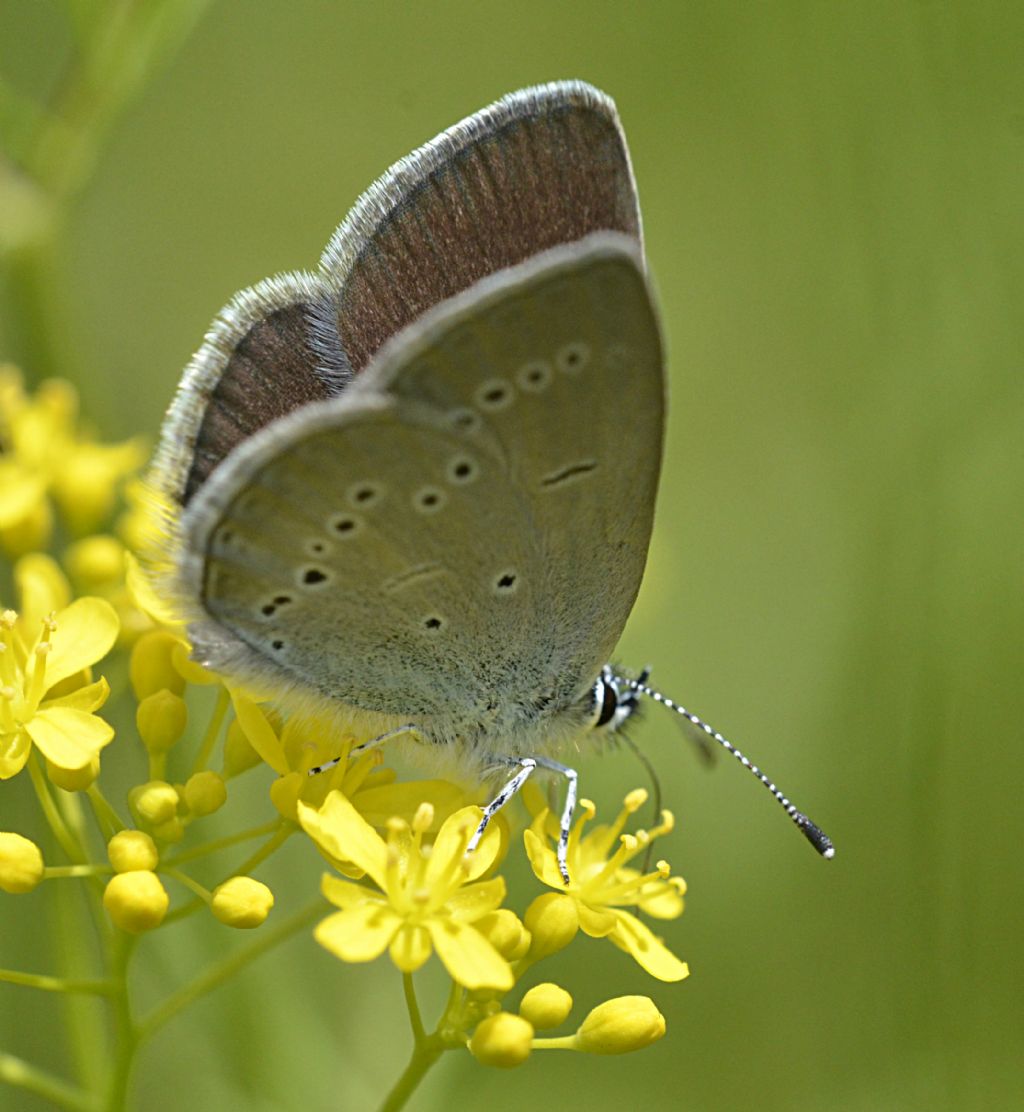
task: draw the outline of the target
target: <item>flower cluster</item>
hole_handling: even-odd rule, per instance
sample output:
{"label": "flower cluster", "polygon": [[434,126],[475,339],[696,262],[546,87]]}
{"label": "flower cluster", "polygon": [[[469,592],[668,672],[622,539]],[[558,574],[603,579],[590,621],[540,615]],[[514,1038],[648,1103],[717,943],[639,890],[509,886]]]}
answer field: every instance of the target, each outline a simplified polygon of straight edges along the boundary
{"label": "flower cluster", "polygon": [[[515,1067],[543,1048],[609,1054],[641,1049],[665,1034],[665,1020],[647,996],[622,996],[597,1005],[569,1034],[557,1034],[574,1007],[569,990],[549,980],[529,985],[539,962],[552,960],[579,937],[609,941],[659,982],[680,981],[688,970],[643,920],[670,920],[682,914],[685,886],[661,859],[650,869],[637,863],[674,824],[667,811],[652,828],[627,830],[648,795],[631,791],[614,821],[597,825],[595,804],[581,800],[568,842],[569,884],[564,883],[556,857],[558,823],[541,804],[520,837],[503,811],[471,852],[468,848],[481,819],[481,792],[441,780],[400,781],[386,763],[386,747],[359,747],[366,739],[340,736],[329,717],[282,714],[267,697],[193,663],[185,629],[168,620],[163,602],[128,551],[155,528],[131,471],[141,462],[140,442],[102,445],[77,423],[75,393],[66,383],[48,382],[30,396],[15,371],[0,369],[0,546],[12,559],[0,603],[0,782],[0,792],[29,785],[50,835],[46,841],[13,830],[0,833],[0,890],[13,896],[73,880],[91,887],[102,922],[95,933],[108,944],[104,998],[127,1000],[126,945],[181,918],[206,912],[210,923],[245,931],[273,921],[275,894],[253,874],[289,840],[302,840],[332,866],[309,904],[276,927],[275,942],[313,924],[316,941],[343,963],[365,963],[387,955],[405,979],[417,1061],[432,1062],[443,1050],[463,1050],[486,1066]],[[420,1017],[412,977],[435,955],[453,982],[449,1002],[431,1035]],[[137,1025],[135,1046],[219,979],[207,969]],[[509,854],[524,851],[541,890],[517,914],[502,869]],[[234,797],[239,778],[263,778],[265,809],[254,824]],[[76,992],[76,983],[14,970],[0,970],[0,980]],[[112,761],[123,798],[108,800],[101,785]],[[223,975],[241,970],[246,960],[230,956]],[[98,837],[81,818],[90,810]]]}

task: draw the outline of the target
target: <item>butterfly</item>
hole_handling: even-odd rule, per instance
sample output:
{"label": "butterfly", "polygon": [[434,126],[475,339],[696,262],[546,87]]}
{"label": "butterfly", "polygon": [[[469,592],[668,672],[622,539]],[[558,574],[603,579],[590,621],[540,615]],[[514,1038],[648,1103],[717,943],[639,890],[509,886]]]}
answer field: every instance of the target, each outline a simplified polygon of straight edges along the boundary
{"label": "butterfly", "polygon": [[[566,846],[576,798],[577,772],[562,759],[594,738],[619,731],[645,695],[677,712],[753,768],[721,735],[671,700],[608,664],[639,590],[651,536],[665,421],[664,345],[645,260],[634,173],[614,103],[591,85],[569,80],[514,92],[456,125],[398,162],[363,195],[330,240],[316,271],[279,275],[237,295],[219,316],[188,367],[164,424],[151,482],[174,505],[173,586],[186,614],[195,657],[216,670],[273,690],[286,701],[329,707],[340,726],[376,744],[401,742],[412,753],[441,755],[472,780],[504,782],[484,810],[474,845],[495,813],[539,767],[565,780],[558,859],[567,883]],[[754,770],[822,854],[831,856],[831,842],[758,771]]]}

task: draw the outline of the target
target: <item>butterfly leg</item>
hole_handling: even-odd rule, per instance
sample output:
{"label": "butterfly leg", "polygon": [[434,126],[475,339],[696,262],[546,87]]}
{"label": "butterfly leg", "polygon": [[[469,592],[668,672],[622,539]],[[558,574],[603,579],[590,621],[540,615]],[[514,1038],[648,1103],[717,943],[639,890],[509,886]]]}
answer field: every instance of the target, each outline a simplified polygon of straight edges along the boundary
{"label": "butterfly leg", "polygon": [[538,766],[557,773],[566,779],[566,795],[560,822],[560,829],[556,855],[558,864],[564,883],[569,886],[570,878],[567,863],[567,854],[568,840],[577,800],[577,787],[578,775],[576,770],[548,758],[535,758]]}
{"label": "butterfly leg", "polygon": [[[350,751],[349,756],[375,748],[396,737],[404,735],[410,735],[422,738],[419,730],[415,725],[408,724],[396,728],[369,740],[354,747]],[[329,770],[335,767],[341,762],[342,758],[337,757],[309,770],[308,775],[313,776]]]}
{"label": "butterfly leg", "polygon": [[502,758],[499,763],[518,767],[518,771],[502,788],[498,793],[483,809],[483,815],[479,824],[467,847],[467,852],[474,850],[481,840],[493,816],[516,794],[538,765],[538,760],[533,758]]}

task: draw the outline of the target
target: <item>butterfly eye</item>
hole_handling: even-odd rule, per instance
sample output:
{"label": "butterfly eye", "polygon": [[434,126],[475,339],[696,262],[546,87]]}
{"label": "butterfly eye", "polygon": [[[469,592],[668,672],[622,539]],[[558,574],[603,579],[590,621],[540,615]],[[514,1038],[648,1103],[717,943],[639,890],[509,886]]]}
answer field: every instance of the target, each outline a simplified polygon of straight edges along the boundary
{"label": "butterfly eye", "polygon": [[592,703],[593,728],[600,728],[606,726],[614,720],[619,706],[619,696],[615,686],[603,676],[597,679],[592,690],[593,705]]}

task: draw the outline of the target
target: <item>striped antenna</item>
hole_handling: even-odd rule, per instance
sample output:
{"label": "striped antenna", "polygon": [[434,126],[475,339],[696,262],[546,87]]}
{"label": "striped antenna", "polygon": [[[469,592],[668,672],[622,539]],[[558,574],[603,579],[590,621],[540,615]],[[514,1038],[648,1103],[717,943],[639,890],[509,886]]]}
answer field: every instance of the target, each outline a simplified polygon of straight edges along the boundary
{"label": "striped antenna", "polygon": [[835,854],[835,849],[830,839],[817,825],[795,807],[766,775],[723,736],[697,716],[670,698],[651,688],[641,681],[622,676],[615,676],[616,681],[624,684],[633,690],[649,697],[658,703],[679,714],[714,740],[733,756],[761,782],[783,808],[800,831],[822,857],[830,860]]}

